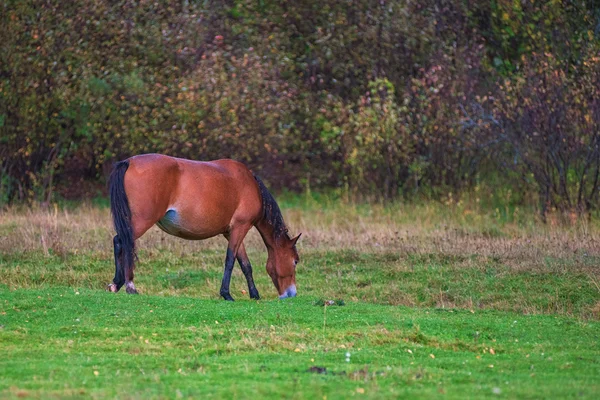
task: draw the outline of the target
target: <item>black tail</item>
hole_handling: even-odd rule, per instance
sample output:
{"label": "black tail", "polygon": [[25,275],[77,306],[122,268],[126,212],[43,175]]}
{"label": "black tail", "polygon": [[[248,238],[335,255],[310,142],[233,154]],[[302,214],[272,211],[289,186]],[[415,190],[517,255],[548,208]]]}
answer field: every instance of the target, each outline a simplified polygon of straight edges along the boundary
{"label": "black tail", "polygon": [[131,212],[124,186],[124,177],[129,165],[129,160],[116,163],[110,177],[109,186],[111,210],[114,226],[117,233],[117,237],[115,237],[115,256],[116,270],[114,282],[117,286],[117,290],[121,288],[125,282],[125,269],[132,268],[135,257],[135,245],[131,221]]}

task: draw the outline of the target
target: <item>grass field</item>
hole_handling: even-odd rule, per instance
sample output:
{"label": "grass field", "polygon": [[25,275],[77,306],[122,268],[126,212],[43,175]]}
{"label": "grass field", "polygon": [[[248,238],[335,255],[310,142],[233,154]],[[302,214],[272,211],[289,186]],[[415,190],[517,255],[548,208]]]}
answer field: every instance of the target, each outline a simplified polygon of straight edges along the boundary
{"label": "grass field", "polygon": [[[140,240],[136,283],[141,296],[116,295],[103,291],[113,274],[110,219],[107,208],[94,206],[43,210],[9,209],[0,214],[0,364],[0,398],[40,397],[145,398],[305,398],[316,399],[421,397],[480,398],[597,398],[600,394],[600,227],[583,222],[566,227],[552,222],[543,226],[520,210],[483,210],[465,204],[366,206],[290,197],[280,201],[292,233],[302,232],[297,298],[280,301],[264,269],[266,254],[255,231],[246,240],[262,300],[252,302],[244,292],[245,282],[237,266],[232,283],[233,304],[218,299],[225,243],[221,237],[201,242],[189,242],[170,237],[154,229]],[[339,301],[324,307],[323,300]]]}

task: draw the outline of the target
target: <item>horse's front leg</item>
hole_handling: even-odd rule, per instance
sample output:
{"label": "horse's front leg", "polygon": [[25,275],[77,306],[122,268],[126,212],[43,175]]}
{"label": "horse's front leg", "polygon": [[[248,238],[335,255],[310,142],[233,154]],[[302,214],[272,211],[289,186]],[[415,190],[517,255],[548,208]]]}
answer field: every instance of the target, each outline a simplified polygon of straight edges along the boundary
{"label": "horse's front leg", "polygon": [[233,228],[229,233],[225,235],[229,242],[226,255],[223,279],[220,291],[220,295],[226,300],[230,301],[234,301],[234,300],[230,293],[230,280],[238,250],[246,234],[250,228],[250,226],[239,226]]}
{"label": "horse's front leg", "polygon": [[230,301],[234,301],[233,297],[230,294],[230,289],[229,289],[231,277],[235,260],[235,254],[233,249],[228,246],[226,254],[224,273],[222,281],[221,289],[220,290],[220,294],[225,300]]}
{"label": "horse's front leg", "polygon": [[260,298],[259,293],[257,289],[253,280],[252,267],[246,252],[244,244],[242,243],[239,248],[237,254],[237,258],[238,262],[247,281],[249,292],[250,298],[258,300]]}

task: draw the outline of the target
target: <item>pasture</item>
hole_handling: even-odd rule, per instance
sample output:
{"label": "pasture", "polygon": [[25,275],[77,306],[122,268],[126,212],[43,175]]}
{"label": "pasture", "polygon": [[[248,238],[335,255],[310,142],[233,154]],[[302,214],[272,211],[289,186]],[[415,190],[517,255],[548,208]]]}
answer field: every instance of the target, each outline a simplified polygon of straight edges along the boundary
{"label": "pasture", "polygon": [[281,301],[264,269],[267,254],[255,229],[245,239],[261,301],[249,300],[245,280],[236,263],[231,288],[235,303],[222,301],[219,296],[226,242],[222,237],[196,243],[171,237],[154,228],[140,240],[136,282],[140,296],[107,293],[105,289],[114,274],[109,209],[102,205],[5,210],[0,216],[0,373],[0,398],[92,397],[97,398],[267,398],[314,399],[432,397],[465,398],[596,398],[600,392],[600,228],[583,222],[566,227],[556,223],[540,224],[519,209],[485,211],[474,204],[354,205],[326,197],[284,197],[279,201],[291,234],[304,233],[299,243],[298,297]]}

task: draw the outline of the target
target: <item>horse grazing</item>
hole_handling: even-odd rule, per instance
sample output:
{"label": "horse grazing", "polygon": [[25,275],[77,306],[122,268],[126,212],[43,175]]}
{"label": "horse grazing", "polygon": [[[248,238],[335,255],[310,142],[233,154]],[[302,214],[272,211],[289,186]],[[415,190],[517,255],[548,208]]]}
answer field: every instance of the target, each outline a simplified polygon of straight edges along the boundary
{"label": "horse grazing", "polygon": [[241,163],[226,159],[207,162],[194,161],[155,154],[146,154],[132,157],[116,164],[111,174],[109,183],[111,208],[114,224],[117,234],[114,238],[115,277],[107,289],[116,293],[125,283],[127,293],[137,293],[133,281],[136,256],[135,241],[155,224],[166,233],[186,239],[201,240],[222,234],[228,241],[223,278],[220,293],[225,300],[233,301],[229,287],[236,258],[247,281],[250,298],[259,299],[259,294],[253,280],[252,269],[243,242],[248,231],[255,225],[261,236],[269,253],[266,268],[281,298],[296,296],[295,270],[299,260],[296,245],[300,235],[290,238],[278,204],[260,179]]}

